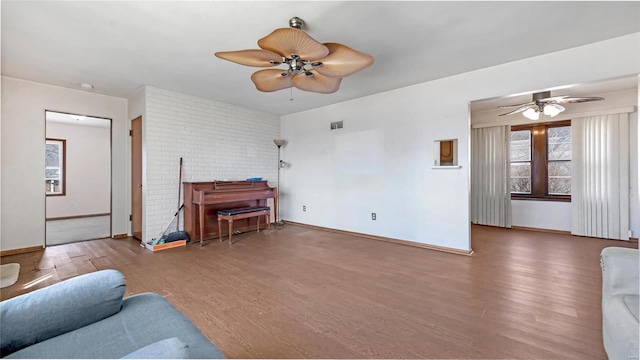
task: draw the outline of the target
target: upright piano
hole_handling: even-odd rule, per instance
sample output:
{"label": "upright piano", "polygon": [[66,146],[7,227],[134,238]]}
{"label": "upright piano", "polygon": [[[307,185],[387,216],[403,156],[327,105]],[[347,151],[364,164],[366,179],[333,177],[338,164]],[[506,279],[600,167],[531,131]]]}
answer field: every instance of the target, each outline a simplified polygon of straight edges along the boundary
{"label": "upright piano", "polygon": [[[274,198],[274,216],[277,211],[277,193],[276,188],[270,188],[266,180],[257,181],[247,180],[245,181],[223,181],[201,182],[183,182],[184,190],[184,227],[192,242],[201,239],[201,234],[204,239],[219,237],[217,215],[217,210],[223,210],[257,206],[267,206],[267,199]],[[247,218],[236,222],[233,227],[240,231],[246,231],[250,229],[255,229],[258,218]],[[222,228],[223,236],[227,235]]]}

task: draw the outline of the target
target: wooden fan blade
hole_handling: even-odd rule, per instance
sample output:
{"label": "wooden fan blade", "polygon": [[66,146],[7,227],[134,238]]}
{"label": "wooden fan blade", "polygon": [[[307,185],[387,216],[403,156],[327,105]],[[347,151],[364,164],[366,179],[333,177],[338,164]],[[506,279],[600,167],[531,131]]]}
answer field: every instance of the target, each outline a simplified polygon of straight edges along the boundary
{"label": "wooden fan blade", "polygon": [[256,86],[257,90],[265,92],[272,92],[291,87],[292,82],[291,75],[287,76],[282,76],[281,74],[287,71],[282,69],[267,69],[263,70],[259,70],[252,74],[251,79]]}
{"label": "wooden fan blade", "polygon": [[314,70],[323,75],[331,77],[344,77],[349,76],[372,65],[374,61],[373,56],[358,51],[341,44],[335,43],[327,43],[323,44],[329,49],[329,56],[315,61],[322,62],[322,66],[314,66]]}
{"label": "wooden fan blade", "polygon": [[258,45],[263,49],[269,50],[291,59],[293,55],[298,55],[301,59],[308,60],[319,59],[325,57],[330,53],[327,47],[318,42],[301,30],[293,28],[280,28],[258,41]]}
{"label": "wooden fan blade", "polygon": [[323,93],[327,94],[336,92],[339,88],[342,78],[330,77],[324,76],[318,73],[314,70],[307,71],[313,75],[308,77],[305,72],[303,72],[293,77],[293,85],[300,90],[319,93]]}
{"label": "wooden fan blade", "polygon": [[268,67],[280,64],[284,61],[281,56],[271,51],[258,49],[246,50],[220,52],[216,52],[215,56],[219,58],[237,63],[242,65],[260,67]]}
{"label": "wooden fan blade", "polygon": [[518,113],[523,112],[531,108],[533,108],[537,105],[526,105],[507,113],[502,114],[498,115],[500,116],[510,115]]}

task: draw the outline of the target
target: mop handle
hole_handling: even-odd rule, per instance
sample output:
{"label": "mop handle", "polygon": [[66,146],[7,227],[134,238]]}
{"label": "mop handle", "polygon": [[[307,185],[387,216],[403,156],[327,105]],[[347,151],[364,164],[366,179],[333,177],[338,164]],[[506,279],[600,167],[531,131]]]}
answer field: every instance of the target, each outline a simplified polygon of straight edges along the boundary
{"label": "mop handle", "polygon": [[184,158],[180,157],[179,172],[178,192],[178,199],[177,203],[178,205],[176,227],[176,231],[179,231],[179,223],[180,215],[179,217],[180,207],[181,187],[182,169],[182,165],[183,159]]}

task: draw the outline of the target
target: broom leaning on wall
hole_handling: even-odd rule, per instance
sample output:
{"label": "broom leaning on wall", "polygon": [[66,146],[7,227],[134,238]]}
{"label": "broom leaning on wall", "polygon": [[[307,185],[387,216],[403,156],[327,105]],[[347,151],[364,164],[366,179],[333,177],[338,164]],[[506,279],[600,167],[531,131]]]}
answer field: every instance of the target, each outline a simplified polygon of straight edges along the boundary
{"label": "broom leaning on wall", "polygon": [[[163,232],[149,242],[147,248],[151,247],[151,250],[155,250],[184,245],[190,240],[188,234],[184,231],[179,230],[179,225],[180,211],[184,208],[184,204],[180,205],[182,184],[182,167],[183,159],[181,156],[179,164],[179,171],[177,211]],[[175,221],[175,231],[170,233],[166,232],[171,228],[174,221]],[[161,246],[170,244],[173,246]],[[154,248],[159,247],[158,249]]]}

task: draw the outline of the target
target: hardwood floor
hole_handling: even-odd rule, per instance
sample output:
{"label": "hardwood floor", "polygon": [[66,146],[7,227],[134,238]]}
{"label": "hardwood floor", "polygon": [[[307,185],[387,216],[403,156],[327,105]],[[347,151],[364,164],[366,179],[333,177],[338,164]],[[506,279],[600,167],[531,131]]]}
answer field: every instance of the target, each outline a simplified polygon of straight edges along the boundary
{"label": "hardwood floor", "polygon": [[469,257],[322,231],[288,224],[284,229],[270,235],[252,232],[234,236],[234,246],[209,240],[202,249],[197,244],[153,253],[140,247],[138,241],[131,239],[107,239],[49,247],[42,251],[2,257],[1,263],[18,262],[22,265],[19,283],[0,291],[0,298],[6,299],[80,274],[113,267],[123,272],[127,280],[127,295],[149,291],[160,293],[192,320],[228,358],[446,358],[605,359],[601,329],[601,277],[598,257],[602,248],[610,246],[638,247],[633,243],[526,231],[474,226],[472,232],[474,255]]}

